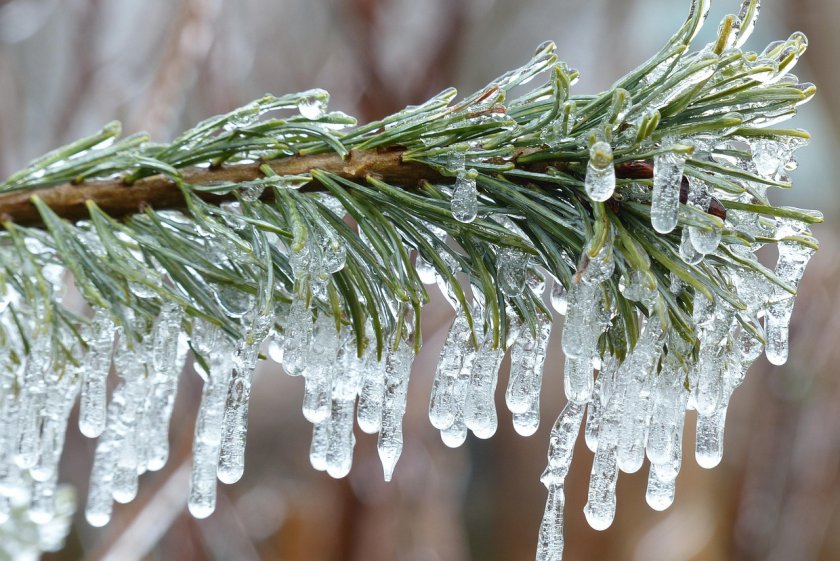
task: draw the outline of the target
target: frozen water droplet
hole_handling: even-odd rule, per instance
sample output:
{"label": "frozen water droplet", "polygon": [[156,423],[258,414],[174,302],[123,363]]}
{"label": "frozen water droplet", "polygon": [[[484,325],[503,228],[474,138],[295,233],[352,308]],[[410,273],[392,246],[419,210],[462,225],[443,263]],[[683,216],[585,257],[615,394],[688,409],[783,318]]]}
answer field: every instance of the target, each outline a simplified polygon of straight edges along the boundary
{"label": "frozen water droplet", "polygon": [[323,95],[311,95],[300,99],[298,103],[298,110],[303,117],[310,120],[317,120],[324,116],[327,106],[327,101]]}
{"label": "frozen water droplet", "polygon": [[613,165],[613,155],[611,146],[607,142],[600,141],[592,145],[589,152],[589,159],[586,172],[584,186],[589,197],[594,201],[606,201],[611,197],[614,191],[616,182],[615,173],[615,169]]}
{"label": "frozen water droplet", "polygon": [[459,171],[453,191],[451,202],[451,208],[454,218],[460,222],[469,223],[477,218],[478,206],[476,180],[464,171]]}

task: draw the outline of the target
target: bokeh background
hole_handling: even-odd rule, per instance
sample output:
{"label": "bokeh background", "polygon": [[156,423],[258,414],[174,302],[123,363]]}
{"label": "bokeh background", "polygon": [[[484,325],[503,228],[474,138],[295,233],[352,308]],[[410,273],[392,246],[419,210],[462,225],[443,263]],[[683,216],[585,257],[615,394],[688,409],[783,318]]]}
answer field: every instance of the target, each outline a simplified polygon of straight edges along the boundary
{"label": "bokeh background", "polygon": [[[452,85],[466,94],[528,58],[540,41],[554,39],[562,59],[583,72],[577,92],[599,91],[654,52],[683,21],[688,0],[469,0],[0,0],[0,176],[8,175],[39,154],[119,118],[127,132],[146,130],[162,141],[208,115],[225,112],[263,94],[323,87],[332,93],[331,106],[370,121]],[[287,378],[273,362],[260,366],[252,401],[245,477],[236,486],[221,486],[216,514],[197,522],[185,512],[193,421],[200,394],[200,379],[189,370],[182,378],[172,429],[173,451],[169,464],[159,473],[143,475],[138,500],[116,508],[112,522],[104,529],[92,529],[78,513],[65,549],[48,559],[121,560],[222,560],[511,561],[532,559],[546,492],[538,479],[544,465],[548,430],[564,403],[558,328],[547,363],[541,430],[529,439],[517,436],[501,401],[499,433],[488,442],[470,438],[461,449],[447,450],[425,417],[432,374],[452,315],[436,295],[424,318],[425,345],[415,365],[406,418],[406,446],[392,483],[383,483],[374,438],[360,433],[351,476],[336,482],[308,465],[310,429],[300,413],[303,380]],[[566,560],[653,561],[826,561],[840,559],[840,310],[838,200],[835,175],[840,119],[840,74],[835,70],[840,49],[840,3],[835,0],[765,0],[758,28],[747,47],[755,49],[802,29],[812,44],[794,72],[819,87],[818,97],[803,109],[794,124],[812,131],[812,145],[799,151],[794,193],[779,193],[776,202],[823,210],[827,223],[815,230],[823,245],[805,276],[793,318],[791,360],[781,368],[759,360],[732,399],[723,464],[711,472],[698,468],[693,460],[693,416],[687,422],[684,464],[674,506],[662,514],[650,510],[643,499],[647,472],[620,477],[617,520],[602,534],[588,528],[582,513],[592,455],[580,445],[567,483]],[[83,505],[94,444],[80,435],[72,421],[60,478],[75,485]],[[709,24],[697,43],[709,42],[722,15],[737,11],[739,0],[716,0]]]}

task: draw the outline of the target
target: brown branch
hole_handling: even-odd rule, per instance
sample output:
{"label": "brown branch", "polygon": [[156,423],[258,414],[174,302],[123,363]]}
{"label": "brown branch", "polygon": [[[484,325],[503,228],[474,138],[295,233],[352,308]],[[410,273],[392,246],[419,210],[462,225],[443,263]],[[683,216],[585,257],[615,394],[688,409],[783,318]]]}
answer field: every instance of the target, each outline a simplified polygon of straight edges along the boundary
{"label": "brown branch", "polygon": [[[182,193],[173,180],[163,175],[154,175],[129,184],[122,180],[84,182],[79,184],[67,183],[31,189],[0,195],[0,222],[9,221],[22,226],[43,227],[41,216],[31,200],[36,195],[59,216],[72,222],[88,218],[87,201],[92,201],[109,215],[118,218],[138,213],[148,206],[157,210],[186,208],[186,202]],[[388,183],[409,188],[417,186],[422,180],[438,184],[452,181],[423,163],[402,161],[403,149],[366,150],[352,150],[345,160],[335,153],[290,157],[271,161],[267,163],[278,175],[301,175],[317,169],[354,181],[363,181],[369,176],[375,176]],[[186,184],[205,185],[247,182],[262,178],[261,162],[215,168],[190,168],[182,171],[182,179]],[[646,179],[653,177],[653,166],[648,162],[624,162],[616,166],[617,178]],[[531,171],[543,171],[550,167],[570,171],[566,162],[541,162],[522,166]],[[216,204],[235,198],[232,194],[227,195],[196,191],[197,195],[209,203]],[[707,212],[724,219],[727,209],[714,197]],[[680,199],[683,204],[687,201],[688,184],[684,176]],[[316,180],[304,186],[304,190],[323,190]],[[514,156],[514,160],[530,151],[521,150]]]}
{"label": "brown branch", "polygon": [[[161,174],[139,180],[130,185],[120,180],[86,182],[79,184],[66,183],[0,195],[0,219],[25,226],[42,226],[43,222],[31,199],[35,194],[60,217],[73,221],[88,218],[86,201],[94,201],[105,213],[118,218],[137,213],[147,206],[157,209],[183,209],[186,204],[182,193],[171,179]],[[269,165],[280,175],[306,174],[315,168],[352,180],[363,180],[369,175],[377,176],[390,183],[407,186],[417,185],[422,179],[437,183],[446,179],[428,166],[402,160],[403,150],[385,151],[352,151],[346,160],[335,154],[323,154],[293,157],[271,161]],[[259,163],[209,169],[205,168],[190,168],[181,173],[186,184],[214,184],[247,182],[263,177]],[[216,204],[234,197],[208,193],[198,193],[204,200]],[[305,189],[319,189],[314,181]]]}

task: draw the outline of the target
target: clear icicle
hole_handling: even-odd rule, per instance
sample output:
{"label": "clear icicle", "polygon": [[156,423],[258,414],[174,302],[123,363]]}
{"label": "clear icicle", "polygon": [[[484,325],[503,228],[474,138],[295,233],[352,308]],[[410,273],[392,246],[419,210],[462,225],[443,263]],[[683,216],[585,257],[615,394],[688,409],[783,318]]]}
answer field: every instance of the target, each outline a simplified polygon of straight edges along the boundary
{"label": "clear icicle", "polygon": [[[601,531],[606,529],[611,525],[615,515],[616,501],[615,490],[618,474],[617,457],[615,445],[611,443],[599,443],[593,463],[590,480],[588,500],[584,508],[584,513],[588,523],[593,529]],[[598,438],[603,438],[603,428]]]}
{"label": "clear icicle", "polygon": [[580,404],[585,404],[591,400],[594,387],[594,383],[592,361],[590,357],[580,358],[573,358],[567,357],[565,362],[564,373],[564,389],[567,399],[572,402]]}
{"label": "clear icicle", "polygon": [[444,444],[451,448],[456,448],[462,445],[466,439],[468,430],[464,422],[463,413],[460,409],[455,418],[450,426],[441,430],[441,438]]}
{"label": "clear icicle", "polygon": [[697,463],[702,467],[708,469],[716,467],[721,461],[723,454],[723,443],[724,431],[727,407],[721,407],[713,413],[709,415],[698,415],[697,419],[696,436],[696,446],[695,455]]}
{"label": "clear icicle", "polygon": [[587,166],[584,185],[587,195],[594,201],[602,202],[608,200],[612,195],[615,189],[616,182],[615,169],[613,165],[613,154],[611,146],[607,142],[600,141],[595,143],[590,147],[589,154],[589,160]]}
{"label": "clear icicle", "polygon": [[357,414],[357,420],[360,428],[364,433],[373,434],[380,430],[385,389],[385,361],[376,360],[375,351],[370,351],[364,362],[364,372],[362,384],[359,395]]}
{"label": "clear icicle", "polygon": [[528,268],[530,260],[529,256],[523,252],[512,248],[500,248],[498,252],[498,260],[497,265],[498,269],[497,280],[499,288],[504,295],[510,297],[515,297],[522,293],[526,285],[528,273]]}
{"label": "clear icicle", "polygon": [[681,242],[679,248],[679,255],[683,262],[692,265],[698,264],[703,258],[703,254],[697,250],[692,241],[689,229],[684,227],[681,234]]}
{"label": "clear icicle", "polygon": [[464,312],[459,310],[451,326],[442,350],[438,364],[432,388],[430,401],[429,416],[431,423],[434,427],[442,430],[451,425],[454,420],[458,406],[456,399],[453,394],[458,376],[469,357],[474,351],[470,348],[472,344],[470,340],[471,331]]}
{"label": "clear icicle", "polygon": [[656,231],[662,233],[669,233],[676,227],[679,207],[679,203],[685,156],[674,152],[666,152],[654,156],[654,168],[653,187],[651,205],[651,223]]}
{"label": "clear icicle", "polygon": [[618,427],[617,459],[619,468],[626,473],[633,473],[641,468],[644,459],[645,447],[645,434],[651,412],[651,401],[650,396],[655,374],[654,369],[661,351],[660,337],[662,332],[659,320],[654,315],[647,323],[642,334],[633,351],[620,367],[616,375],[616,386],[606,413],[610,420],[617,419]]}
{"label": "clear icicle", "polygon": [[646,501],[651,508],[658,511],[662,511],[668,508],[673,502],[675,494],[675,489],[676,479],[670,478],[663,478],[659,475],[656,465],[651,465],[649,473],[646,495]]}
{"label": "clear icicle", "polygon": [[106,379],[110,368],[115,328],[106,310],[98,309],[93,316],[89,333],[87,340],[89,349],[85,356],[82,369],[82,386],[79,409],[79,426],[80,432],[91,439],[99,436],[105,428],[106,412]]}
{"label": "clear icicle", "polygon": [[542,478],[545,484],[562,484],[569,471],[574,450],[574,446],[578,436],[583,417],[585,406],[569,402],[563,409],[552,427],[549,443],[548,458],[548,466]]}
{"label": "clear icicle", "polygon": [[225,413],[218,471],[218,479],[224,483],[232,483],[239,480],[244,472],[244,455],[246,442],[248,411],[252,379],[257,363],[260,344],[267,335],[274,321],[273,315],[262,315],[254,308],[248,315],[248,326],[233,358],[233,372],[225,405]]}
{"label": "clear icicle", "polygon": [[327,467],[327,454],[329,443],[330,420],[327,418],[313,425],[313,434],[311,442],[309,457],[311,466],[318,471],[326,471]]}
{"label": "clear icicle", "polygon": [[534,402],[538,405],[542,381],[543,371],[552,324],[550,318],[542,318],[542,322],[538,326],[536,339],[527,327],[522,328],[511,348],[511,359],[509,381],[505,396],[507,406],[511,412],[524,414],[533,408]]}
{"label": "clear icicle", "polygon": [[405,412],[409,375],[414,355],[412,345],[402,340],[397,350],[389,350],[386,360],[385,391],[382,412],[382,423],[378,441],[378,451],[383,467],[385,481],[390,481],[395,467],[403,449],[403,437],[402,420]]}
{"label": "clear icicle", "polygon": [[177,390],[178,382],[188,351],[186,334],[182,333],[180,324],[182,317],[181,311],[175,306],[164,306],[152,329],[152,365],[154,369],[153,386],[147,396],[144,417],[148,427],[146,468],[153,471],[161,469],[166,463],[169,453],[169,426]]}
{"label": "clear icicle", "polygon": [[459,170],[457,176],[451,199],[451,208],[454,218],[459,221],[465,223],[469,223],[476,219],[478,210],[478,206],[476,182],[475,178],[468,172],[464,170]]}
{"label": "clear icicle", "polygon": [[225,406],[233,365],[233,347],[218,327],[206,325],[202,327],[201,339],[197,342],[194,323],[193,343],[197,351],[205,356],[209,368],[205,375],[205,382],[196,422],[193,446],[193,462],[188,503],[189,512],[197,518],[207,518],[215,509],[218,465],[220,453]]}
{"label": "clear icicle", "polygon": [[513,425],[514,429],[519,435],[527,437],[532,435],[538,430],[540,422],[539,399],[539,393],[537,393],[531,403],[529,407],[525,412],[515,413],[512,416]]}
{"label": "clear icicle", "polygon": [[464,408],[464,421],[467,427],[479,438],[485,439],[491,437],[496,432],[498,425],[498,419],[495,404],[494,396],[498,378],[498,373],[505,351],[501,348],[492,349],[492,337],[487,337],[476,355],[466,396]]}
{"label": "clear icicle", "polygon": [[317,423],[327,418],[330,413],[333,378],[335,374],[334,363],[339,351],[339,339],[333,319],[325,314],[320,314],[315,324],[311,345],[308,352],[306,362],[304,395],[302,408],[304,417],[312,423]]}
{"label": "clear icicle", "polygon": [[565,503],[564,487],[560,485],[552,485],[548,487],[548,495],[544,513],[539,532],[536,557],[536,561],[561,561],[564,548],[563,522]]}
{"label": "clear icicle", "polygon": [[596,311],[600,297],[600,287],[582,282],[578,282],[569,290],[567,314],[562,333],[562,347],[566,356],[574,358],[589,357],[594,356],[598,333],[595,328]]}
{"label": "clear icicle", "polygon": [[[765,329],[767,342],[765,353],[769,361],[774,364],[780,365],[786,363],[788,352],[788,331],[794,303],[793,296],[776,288],[778,296],[767,307],[765,318]],[[794,241],[783,239],[779,243],[779,256],[775,272],[781,279],[793,287],[797,289],[803,275],[808,262],[814,253],[814,249]],[[783,219],[780,223],[780,232],[776,235],[783,235],[796,234],[804,230],[803,226],[795,221],[788,221]]]}
{"label": "clear icicle", "polygon": [[593,398],[589,403],[587,409],[587,418],[585,432],[585,441],[588,447],[592,452],[596,451],[598,443],[598,434],[603,413],[611,395],[617,368],[617,361],[611,356],[604,360],[601,370],[597,378],[594,383],[593,394]]}
{"label": "clear icicle", "polygon": [[307,366],[309,348],[312,340],[313,330],[313,319],[312,310],[307,307],[304,299],[296,297],[293,301],[285,323],[283,345],[284,370],[291,376],[297,376],[302,374]]}
{"label": "clear icicle", "polygon": [[326,458],[328,474],[336,479],[346,476],[351,469],[355,437],[353,433],[353,424],[355,399],[360,387],[364,365],[356,356],[355,337],[348,337],[341,348],[339,366],[343,371],[336,375],[332,391],[332,404],[329,428],[327,454]]}

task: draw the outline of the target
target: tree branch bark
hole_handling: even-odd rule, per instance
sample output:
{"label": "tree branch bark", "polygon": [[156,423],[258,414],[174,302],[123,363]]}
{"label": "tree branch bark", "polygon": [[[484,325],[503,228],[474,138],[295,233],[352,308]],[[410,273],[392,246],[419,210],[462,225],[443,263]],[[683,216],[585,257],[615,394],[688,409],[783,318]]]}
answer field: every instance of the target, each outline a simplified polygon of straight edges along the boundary
{"label": "tree branch bark", "polygon": [[[43,220],[30,199],[36,195],[59,216],[70,221],[77,221],[89,217],[86,201],[93,201],[109,215],[118,218],[137,213],[147,206],[157,209],[183,209],[186,205],[183,195],[173,180],[163,175],[154,175],[129,184],[120,179],[105,181],[91,181],[78,184],[66,183],[0,195],[0,219],[24,226],[43,226]],[[326,171],[351,180],[363,180],[369,175],[377,176],[390,183],[407,186],[417,185],[422,180],[437,182],[449,181],[427,165],[402,160],[403,150],[386,150],[382,151],[352,151],[346,160],[333,153],[291,157],[267,162],[278,175],[292,175],[305,174],[314,169]],[[247,182],[263,177],[260,167],[262,162],[218,168],[192,168],[181,171],[186,184],[207,184]],[[220,195],[212,193],[199,193],[200,198],[214,204],[233,199],[233,195]],[[312,181],[305,189],[320,189],[316,182]]]}
{"label": "tree branch bark", "polygon": [[[182,193],[173,180],[164,175],[154,175],[129,184],[121,179],[84,182],[78,184],[68,183],[23,190],[0,195],[0,222],[9,221],[22,226],[43,227],[43,220],[31,200],[36,195],[60,217],[74,222],[88,218],[87,201],[92,201],[110,216],[120,218],[141,212],[148,206],[158,210],[186,208],[186,202]],[[403,161],[404,149],[384,149],[380,150],[352,150],[346,160],[334,153],[290,157],[266,162],[278,175],[302,175],[316,169],[332,173],[353,181],[363,181],[369,176],[375,176],[389,183],[409,188],[419,185],[424,180],[433,183],[450,183],[452,179],[444,176],[425,164]],[[191,168],[182,170],[182,179],[187,184],[206,185],[252,181],[264,177],[260,169],[262,162],[216,168]],[[628,179],[650,179],[653,175],[653,166],[650,162],[632,161],[616,165],[616,177]],[[197,192],[198,196],[212,205],[235,199],[233,195],[223,195],[207,192]],[[544,171],[548,166],[568,171],[568,164],[564,162],[540,162],[523,166],[532,171]],[[726,210],[720,202],[713,199],[707,212],[724,219]],[[687,179],[683,178],[680,202],[686,203],[688,191]],[[315,180],[303,187],[304,190],[324,190]],[[515,155],[514,161],[527,152],[523,151]]]}

